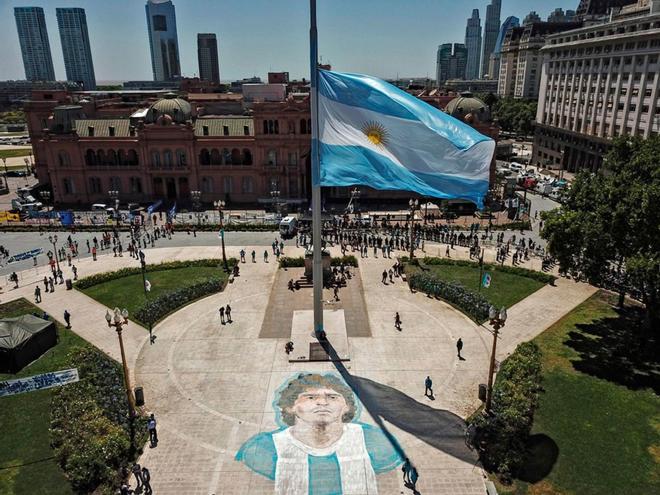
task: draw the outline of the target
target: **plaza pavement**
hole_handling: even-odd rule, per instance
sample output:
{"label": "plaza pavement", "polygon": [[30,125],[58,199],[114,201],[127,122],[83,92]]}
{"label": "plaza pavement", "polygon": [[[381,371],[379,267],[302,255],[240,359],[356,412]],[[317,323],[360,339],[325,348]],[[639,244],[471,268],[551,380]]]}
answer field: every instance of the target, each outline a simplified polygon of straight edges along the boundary
{"label": "plaza pavement", "polygon": [[[159,447],[146,450],[139,462],[151,469],[154,494],[273,494],[273,483],[233,460],[237,450],[252,434],[277,429],[272,403],[275,390],[294,373],[302,371],[335,371],[347,376],[365,405],[360,421],[381,426],[394,436],[420,473],[417,489],[424,494],[484,494],[483,472],[464,445],[462,420],[478,406],[477,385],[486,381],[492,336],[488,326],[479,326],[446,304],[419,293],[412,294],[400,279],[386,286],[381,283],[381,272],[395,261],[370,257],[360,261],[360,270],[372,337],[350,337],[351,360],[340,370],[331,363],[289,363],[283,348],[287,338],[259,338],[277,267],[275,260],[241,264],[241,275],[226,290],[185,307],[155,326],[156,343],[149,346],[148,332],[132,322],[123,333],[133,385],[145,388],[146,411],[155,413],[159,423]],[[508,322],[500,334],[497,357],[501,361],[518,343],[531,339],[595,292],[595,288],[559,278],[555,287],[546,286],[508,310]],[[60,284],[54,294],[43,294],[42,308],[61,321],[65,306],[72,314],[73,330],[117,360],[118,345],[115,333],[104,322],[105,307],[76,291],[67,291]],[[220,256],[218,247],[147,249],[148,262]],[[81,276],[138,264],[136,260],[102,255],[96,263],[87,258],[76,262]],[[377,476],[380,494],[410,493],[401,480],[400,469]],[[22,274],[25,286],[0,294],[1,303],[21,296],[33,301],[34,282],[44,277],[28,270]],[[231,303],[234,323],[222,326],[219,321],[218,306]],[[433,379],[435,400],[424,397],[424,379],[428,374]],[[445,246],[426,245],[427,255],[444,255]],[[464,340],[463,362],[456,355],[455,341],[459,336]],[[401,314],[402,332],[395,331],[393,321],[395,310]],[[452,258],[468,258],[465,248],[452,250]],[[302,249],[286,247],[286,256],[302,255]],[[239,247],[229,247],[228,255],[238,257]],[[61,263],[66,278],[70,272],[65,263]],[[486,259],[494,258],[494,252],[487,252]]]}

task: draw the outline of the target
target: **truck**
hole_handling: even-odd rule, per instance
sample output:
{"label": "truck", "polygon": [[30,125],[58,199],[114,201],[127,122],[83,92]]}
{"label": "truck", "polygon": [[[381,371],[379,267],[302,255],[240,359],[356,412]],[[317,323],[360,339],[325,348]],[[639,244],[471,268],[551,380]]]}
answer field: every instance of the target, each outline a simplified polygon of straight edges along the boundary
{"label": "truck", "polygon": [[297,234],[298,226],[297,218],[293,216],[286,216],[280,221],[279,226],[279,233],[282,238],[292,238]]}

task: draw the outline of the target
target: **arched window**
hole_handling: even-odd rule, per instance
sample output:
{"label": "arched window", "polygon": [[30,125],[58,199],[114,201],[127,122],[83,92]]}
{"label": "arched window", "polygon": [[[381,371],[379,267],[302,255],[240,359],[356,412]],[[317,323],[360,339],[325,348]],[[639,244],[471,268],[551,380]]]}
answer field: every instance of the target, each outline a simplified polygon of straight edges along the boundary
{"label": "arched window", "polygon": [[87,166],[95,166],[97,161],[95,152],[91,149],[87,149],[85,155],[85,161]]}
{"label": "arched window", "polygon": [[263,123],[263,134],[268,134],[268,121],[264,120]]}
{"label": "arched window", "polygon": [[301,119],[300,122],[300,133],[303,134],[307,134],[307,123],[305,119]]}
{"label": "arched window", "polygon": [[267,161],[269,165],[276,166],[277,164],[277,151],[273,149],[272,149],[268,151],[267,156]]}
{"label": "arched window", "polygon": [[58,158],[59,166],[62,167],[66,167],[70,166],[70,159],[69,154],[65,151],[59,151],[58,154]]}
{"label": "arched window", "polygon": [[209,151],[206,149],[202,149],[200,153],[199,159],[201,165],[209,165],[211,162],[211,157]]}
{"label": "arched window", "polygon": [[111,165],[118,165],[117,154],[115,150],[109,150],[107,154],[108,158],[108,163]]}
{"label": "arched window", "polygon": [[118,161],[119,165],[125,166],[123,165],[128,165],[128,161],[126,156],[126,152],[123,150],[119,150],[118,155]]}
{"label": "arched window", "polygon": [[269,120],[268,123],[268,128],[269,134],[273,134],[275,133],[274,128],[274,122],[273,120]]}
{"label": "arched window", "polygon": [[233,148],[231,152],[231,164],[234,165],[241,165],[242,161],[240,151],[239,149]]}
{"label": "arched window", "polygon": [[165,168],[172,168],[173,165],[172,154],[171,150],[167,149],[163,152],[163,163]]}
{"label": "arched window", "polygon": [[107,159],[104,151],[102,150],[98,150],[96,154],[97,156],[97,164],[102,165],[107,165]]}
{"label": "arched window", "polygon": [[243,149],[243,165],[252,165],[252,155],[249,149]]}
{"label": "arched window", "polygon": [[222,159],[220,153],[218,149],[212,149],[211,154],[211,164],[215,165],[219,165],[222,163]]}
{"label": "arched window", "polygon": [[134,166],[139,164],[139,159],[137,153],[134,149],[130,149],[128,152],[128,161],[129,165],[133,165]]}
{"label": "arched window", "polygon": [[187,165],[186,153],[183,149],[179,149],[176,151],[177,159],[177,166],[182,167],[186,167]]}
{"label": "arched window", "polygon": [[231,164],[231,155],[230,151],[226,148],[225,147],[222,151],[222,163],[225,164]]}
{"label": "arched window", "polygon": [[161,163],[160,153],[155,150],[151,152],[151,156],[152,166],[160,169]]}

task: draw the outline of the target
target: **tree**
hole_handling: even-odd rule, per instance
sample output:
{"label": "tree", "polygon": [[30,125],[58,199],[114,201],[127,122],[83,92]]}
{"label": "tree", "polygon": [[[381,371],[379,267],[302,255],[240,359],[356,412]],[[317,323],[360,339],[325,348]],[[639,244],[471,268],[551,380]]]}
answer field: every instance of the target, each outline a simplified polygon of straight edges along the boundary
{"label": "tree", "polygon": [[512,98],[501,98],[493,103],[491,107],[493,117],[498,120],[502,129],[506,131],[524,135],[529,135],[533,130],[533,122],[536,116],[537,105],[536,101],[532,101]]}
{"label": "tree", "polygon": [[660,136],[647,139],[624,137],[615,140],[606,158],[603,173],[579,173],[565,197],[565,202],[561,208],[543,214],[545,224],[541,236],[548,241],[548,251],[558,261],[560,270],[579,280],[584,280],[597,286],[611,287],[614,279],[619,292],[621,305],[626,291],[631,288],[638,292],[646,308],[646,329],[657,328],[660,323],[659,293],[660,285],[660,207],[660,168],[657,160],[660,155]]}

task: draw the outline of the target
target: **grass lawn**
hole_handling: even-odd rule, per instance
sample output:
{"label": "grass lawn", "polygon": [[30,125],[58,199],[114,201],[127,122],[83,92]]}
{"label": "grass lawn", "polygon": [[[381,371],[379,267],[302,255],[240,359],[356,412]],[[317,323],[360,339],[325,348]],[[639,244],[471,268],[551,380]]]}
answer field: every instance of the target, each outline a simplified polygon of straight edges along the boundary
{"label": "grass lawn", "polygon": [[0,159],[4,158],[8,158],[28,156],[32,152],[32,148],[25,148],[23,149],[6,149],[0,150]]}
{"label": "grass lawn", "polygon": [[[526,277],[493,269],[486,270],[492,277],[490,288],[481,288],[481,292],[488,300],[498,308],[503,306],[509,308],[545,285],[542,282]],[[478,292],[480,284],[480,270],[478,266],[442,265],[426,265],[434,275],[443,280],[457,282],[470,291]]]}
{"label": "grass lawn", "polygon": [[[126,308],[129,312],[129,318],[145,303],[145,297],[141,273],[98,284],[81,291],[109,308],[119,307],[121,309]],[[150,299],[155,298],[165,293],[200,280],[211,278],[212,276],[222,278],[227,276],[219,267],[186,267],[174,269],[147,272],[147,279],[151,284],[151,291],[147,294]]]}
{"label": "grass lawn", "polygon": [[[535,339],[544,354],[544,389],[532,432],[535,439],[539,440],[530,457],[537,465],[530,465],[512,487],[497,486],[499,494],[534,495],[603,495],[610,494],[643,495],[660,492],[660,398],[657,394],[660,386],[660,368],[657,357],[647,349],[654,346],[647,341],[637,346],[629,343],[631,334],[639,331],[641,312],[636,307],[617,312],[610,304],[609,296],[600,291]],[[543,460],[549,461],[546,466],[540,466]]]}
{"label": "grass lawn", "polygon": [[[50,406],[53,389],[49,389],[0,398],[0,423],[2,427],[2,441],[0,441],[0,493],[16,495],[68,495],[74,493],[53,457],[48,430],[50,423]],[[16,375],[0,374],[0,380],[14,379],[66,368],[65,358],[70,349],[75,346],[85,346],[90,345],[74,333],[56,323],[60,342]],[[21,299],[0,305],[0,318],[18,316],[40,310],[25,299]]]}

